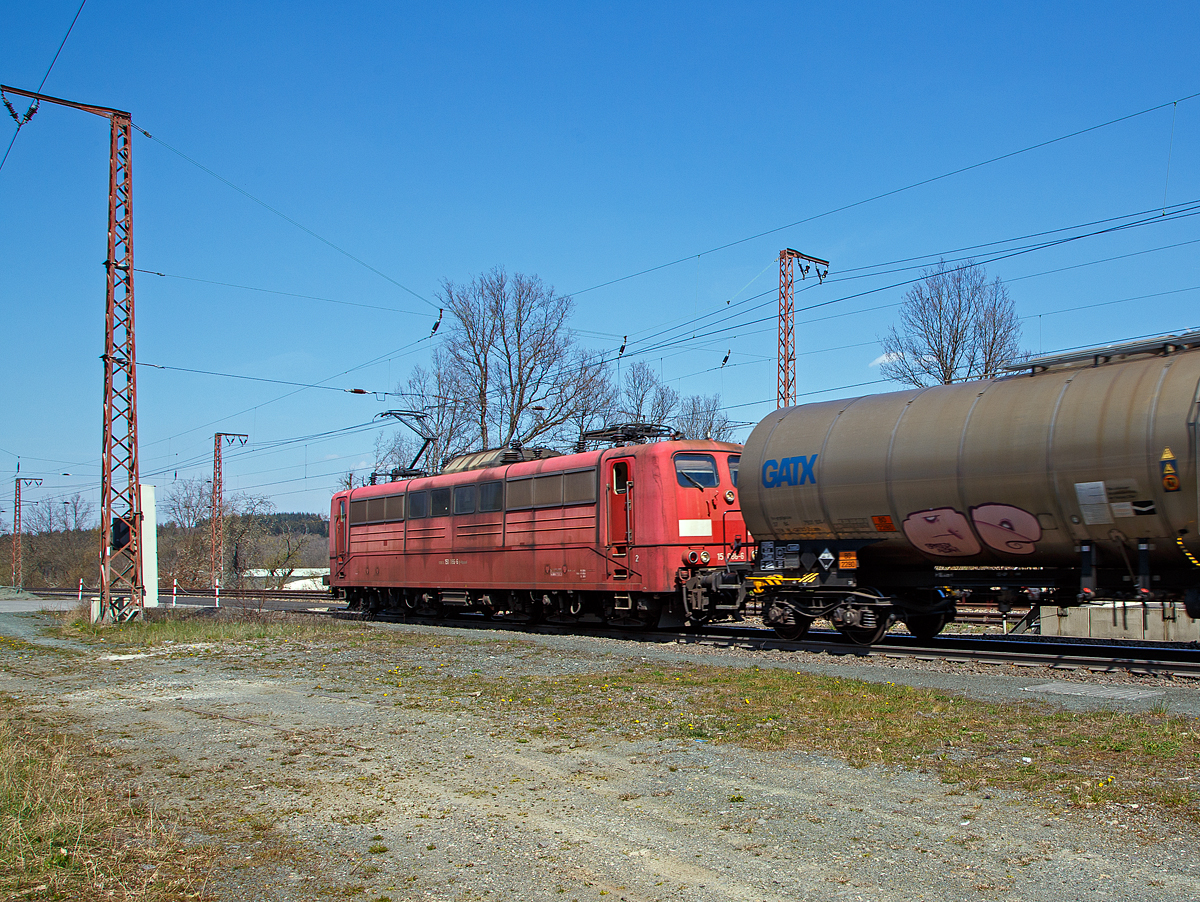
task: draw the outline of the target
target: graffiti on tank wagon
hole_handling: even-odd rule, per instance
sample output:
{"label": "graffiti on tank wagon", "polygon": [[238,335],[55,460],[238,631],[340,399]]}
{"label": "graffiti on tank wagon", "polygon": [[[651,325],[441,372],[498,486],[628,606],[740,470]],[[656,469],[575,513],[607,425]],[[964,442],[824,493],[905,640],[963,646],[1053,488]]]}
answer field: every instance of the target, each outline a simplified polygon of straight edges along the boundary
{"label": "graffiti on tank wagon", "polygon": [[1029,554],[1035,552],[1035,543],[1042,537],[1042,529],[1036,515],[1014,506],[1002,504],[987,504],[971,508],[970,513],[977,532],[988,546],[997,550],[1015,554]]}
{"label": "graffiti on tank wagon", "polygon": [[951,507],[934,508],[910,513],[903,522],[902,530],[913,546],[933,555],[965,557],[978,554],[984,545],[996,550],[1010,554],[1032,554],[1043,530],[1036,516],[1013,505],[990,503],[970,508],[970,517]]}
{"label": "graffiti on tank wagon", "polygon": [[973,534],[966,516],[953,508],[944,507],[910,513],[902,523],[902,528],[906,536],[916,547],[933,554],[945,556],[969,556],[979,553],[982,547]]}

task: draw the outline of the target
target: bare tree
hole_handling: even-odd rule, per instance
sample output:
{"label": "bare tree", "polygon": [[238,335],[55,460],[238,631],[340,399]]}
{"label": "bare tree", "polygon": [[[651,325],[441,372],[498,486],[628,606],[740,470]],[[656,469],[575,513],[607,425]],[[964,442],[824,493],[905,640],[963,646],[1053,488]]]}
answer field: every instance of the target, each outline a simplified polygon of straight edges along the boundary
{"label": "bare tree", "polygon": [[198,477],[180,479],[173,483],[163,497],[164,523],[170,523],[185,529],[191,529],[208,520],[211,512],[211,481]]}
{"label": "bare tree", "polygon": [[893,325],[881,340],[884,354],[880,372],[888,379],[917,387],[988,377],[996,374],[1002,364],[1019,356],[1020,325],[1006,287],[999,278],[989,281],[984,267],[969,260],[958,266],[949,265],[943,260],[934,268],[923,271],[921,280],[910,288],[901,307],[899,328]]}
{"label": "bare tree", "polygon": [[64,528],[73,531],[79,531],[92,528],[93,516],[95,508],[93,503],[87,500],[80,493],[76,493],[63,502],[64,516]]}
{"label": "bare tree", "polygon": [[622,384],[620,413],[622,418],[630,422],[667,423],[672,419],[679,405],[679,396],[677,392],[662,382],[651,366],[643,361],[637,361],[627,369]]}
{"label": "bare tree", "polygon": [[261,559],[263,542],[267,534],[265,517],[273,512],[274,507],[267,497],[239,493],[227,499],[224,507],[226,514],[224,533],[227,571],[229,575],[228,583],[224,578],[221,584],[236,588],[242,588],[244,572]]}
{"label": "bare tree", "polygon": [[[433,370],[438,396],[462,405],[467,419],[476,424],[471,444],[483,448],[536,441],[567,441],[575,423],[602,409],[610,401],[605,363],[578,349],[567,325],[574,303],[534,276],[507,273],[498,267],[463,286],[446,281],[439,296],[453,317],[442,346],[444,353],[442,364]],[[450,442],[445,451],[469,450]]]}
{"label": "bare tree", "polygon": [[353,470],[350,470],[338,477],[335,491],[343,491],[364,486],[369,484],[369,474],[359,473]]}
{"label": "bare tree", "polygon": [[25,502],[26,509],[23,513],[22,522],[22,531],[31,535],[40,535],[57,531],[60,524],[60,516],[53,503],[47,499],[32,503]]}
{"label": "bare tree", "polygon": [[675,418],[673,424],[685,439],[707,439],[715,441],[732,441],[735,428],[722,409],[719,395],[707,396],[695,395],[686,397],[682,400],[680,414]]}
{"label": "bare tree", "polygon": [[489,447],[492,396],[491,381],[493,374],[492,356],[495,349],[497,332],[502,322],[503,310],[496,300],[505,296],[508,276],[499,268],[477,277],[468,285],[458,285],[446,279],[438,296],[453,317],[442,346],[447,356],[447,370],[452,376],[452,384],[447,386],[456,391],[455,401],[467,402],[467,397],[458,396],[457,391],[468,395],[475,414],[481,448]]}

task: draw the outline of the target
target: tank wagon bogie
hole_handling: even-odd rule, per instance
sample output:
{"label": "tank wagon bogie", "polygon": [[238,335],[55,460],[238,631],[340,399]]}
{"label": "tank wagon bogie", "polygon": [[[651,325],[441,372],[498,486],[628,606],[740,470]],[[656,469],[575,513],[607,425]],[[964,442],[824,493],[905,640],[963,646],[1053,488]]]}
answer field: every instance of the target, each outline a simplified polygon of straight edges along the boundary
{"label": "tank wagon bogie", "polygon": [[1200,387],[1200,333],[1026,362],[1000,378],[785,408],[768,415],[753,431],[743,450],[741,500],[747,527],[760,540],[748,586],[763,602],[766,619],[784,636],[797,637],[815,617],[825,617],[852,639],[868,642],[880,638],[890,623],[903,620],[917,636],[931,637],[955,616],[956,603],[973,592],[1009,605],[1017,600],[1066,606],[1103,598],[1183,603],[1190,615],[1200,618],[1200,536],[1197,531],[1197,406]]}
{"label": "tank wagon bogie", "polygon": [[746,561],[747,536],[735,489],[740,445],[711,442],[666,441],[564,455],[508,449],[469,455],[451,462],[440,475],[415,477],[338,493],[331,504],[331,588],[354,609],[442,614],[458,611],[533,621],[643,625],[680,625],[739,616],[745,602],[745,588],[731,565]]}

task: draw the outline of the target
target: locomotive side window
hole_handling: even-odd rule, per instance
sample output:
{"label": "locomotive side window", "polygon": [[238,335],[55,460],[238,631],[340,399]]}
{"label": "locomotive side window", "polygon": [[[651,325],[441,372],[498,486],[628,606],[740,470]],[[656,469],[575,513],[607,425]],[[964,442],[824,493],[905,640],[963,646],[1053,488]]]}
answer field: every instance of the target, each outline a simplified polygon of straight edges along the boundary
{"label": "locomotive side window", "polygon": [[613,489],[616,494],[625,494],[628,486],[628,463],[624,462],[618,462],[613,465],[612,476],[613,474]]}
{"label": "locomotive side window", "polygon": [[502,482],[491,482],[479,485],[479,511],[484,512],[500,511],[504,509],[504,495]]}
{"label": "locomotive side window", "polygon": [[382,522],[385,518],[385,497],[367,499],[367,509],[366,520],[371,523]]}
{"label": "locomotive side window", "polygon": [[364,524],[367,520],[367,500],[361,500],[351,501],[350,505],[349,522],[352,525]]}
{"label": "locomotive side window", "polygon": [[475,512],[476,488],[474,485],[464,485],[453,488],[453,511],[455,515],[466,514],[471,514]]}
{"label": "locomotive side window", "polygon": [[420,519],[428,516],[428,492],[417,492],[408,494],[408,513],[409,519]]}
{"label": "locomotive side window", "polygon": [[386,498],[385,513],[385,519],[388,521],[400,521],[404,519],[404,495],[394,495]]}
{"label": "locomotive side window", "polygon": [[445,516],[450,513],[451,501],[451,492],[450,488],[443,488],[441,489],[434,489],[431,493],[431,516]]}
{"label": "locomotive side window", "polygon": [[685,487],[712,488],[719,485],[720,480],[715,460],[711,454],[679,453],[674,458],[678,484]]}
{"label": "locomotive side window", "polygon": [[567,473],[564,477],[563,499],[565,504],[595,503],[596,497],[596,470],[590,470]]}
{"label": "locomotive side window", "polygon": [[535,507],[561,506],[563,502],[563,478],[562,473],[544,476],[536,476],[533,481],[533,503]]}
{"label": "locomotive side window", "polygon": [[510,480],[507,485],[508,500],[507,507],[511,510],[531,507],[533,503],[533,478]]}
{"label": "locomotive side window", "polygon": [[737,488],[738,480],[738,475],[740,460],[740,455],[731,455],[728,459],[728,465],[733,486]]}

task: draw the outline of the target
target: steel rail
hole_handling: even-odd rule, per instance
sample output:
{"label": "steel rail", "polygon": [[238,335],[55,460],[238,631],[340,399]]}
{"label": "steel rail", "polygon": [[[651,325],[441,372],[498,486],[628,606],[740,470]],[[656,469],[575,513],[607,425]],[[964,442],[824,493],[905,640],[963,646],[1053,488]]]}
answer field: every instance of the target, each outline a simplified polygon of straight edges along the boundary
{"label": "steel rail", "polygon": [[[576,625],[476,619],[467,617],[451,619],[381,615],[379,621],[552,635],[576,635],[660,644],[707,646],[763,651],[775,650],[820,653],[841,657],[938,660],[1111,673],[1124,672],[1155,676],[1178,676],[1200,678],[1200,649],[1193,645],[1171,646],[1129,643],[1117,645],[1082,639],[1066,641],[1048,637],[971,637],[941,636],[930,643],[899,635],[886,637],[883,643],[867,646],[851,644],[834,631],[814,631],[799,641],[781,641],[770,628],[743,626],[715,626],[702,633],[694,630],[625,630],[604,626],[580,630]],[[368,620],[360,612],[330,611],[331,616],[347,619]]]}
{"label": "steel rail", "polygon": [[[900,634],[887,635],[882,642],[867,647],[849,643],[834,631],[811,631],[802,639],[789,642],[778,638],[770,628],[732,625],[714,625],[705,631],[625,629],[601,626],[580,628],[576,625],[487,619],[470,615],[454,618],[380,614],[378,621],[553,635],[580,635],[650,643],[820,653],[842,658],[877,658],[954,661],[1109,673],[1124,672],[1156,676],[1178,676],[1200,678],[1200,649],[1195,645],[1126,641],[1119,643],[1082,639],[1066,640],[1036,636],[965,636],[943,635],[928,643]],[[369,620],[363,613],[347,610],[326,591],[273,589],[222,590],[221,598],[236,603],[259,600],[274,610],[297,613],[327,604],[329,615],[342,619]],[[212,602],[211,591],[181,590],[177,597],[194,602]],[[53,597],[74,597],[79,590],[49,589],[31,593]],[[160,596],[160,608],[170,608],[169,593]]]}

